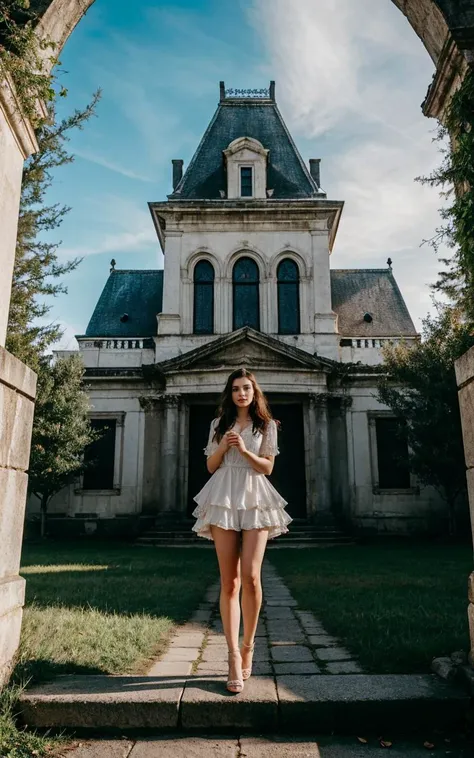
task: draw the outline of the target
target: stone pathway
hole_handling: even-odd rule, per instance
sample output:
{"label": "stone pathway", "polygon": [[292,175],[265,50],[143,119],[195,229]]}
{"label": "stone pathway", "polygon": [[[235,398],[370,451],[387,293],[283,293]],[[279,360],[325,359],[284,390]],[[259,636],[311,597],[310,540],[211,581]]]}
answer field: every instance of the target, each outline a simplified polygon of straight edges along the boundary
{"label": "stone pathway", "polygon": [[[271,676],[278,675],[343,674],[358,674],[363,672],[360,666],[338,640],[328,634],[318,619],[310,612],[298,610],[297,603],[273,567],[266,561],[262,571],[264,602],[257,630],[253,669],[255,675]],[[149,669],[148,676],[188,676],[192,674],[202,677],[224,677],[227,673],[227,647],[218,608],[219,581],[207,590],[204,601],[187,624],[181,627],[171,641],[168,651]]]}

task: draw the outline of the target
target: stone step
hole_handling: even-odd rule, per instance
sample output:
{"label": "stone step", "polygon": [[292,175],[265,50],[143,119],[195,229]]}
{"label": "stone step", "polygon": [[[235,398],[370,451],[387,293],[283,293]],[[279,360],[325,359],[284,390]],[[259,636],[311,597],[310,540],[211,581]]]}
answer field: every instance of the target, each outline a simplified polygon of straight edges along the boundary
{"label": "stone step", "polygon": [[350,675],[285,675],[273,677],[254,676],[246,682],[243,693],[231,696],[225,691],[225,677],[208,677],[100,676],[63,676],[50,683],[27,690],[20,698],[21,720],[31,728],[102,730],[124,731],[137,729],[190,731],[203,730],[210,734],[219,734],[228,729],[253,730],[267,734],[276,732],[373,735],[390,733],[391,737],[415,733],[428,733],[434,729],[455,729],[463,726],[468,713],[469,697],[467,693],[433,675]]}

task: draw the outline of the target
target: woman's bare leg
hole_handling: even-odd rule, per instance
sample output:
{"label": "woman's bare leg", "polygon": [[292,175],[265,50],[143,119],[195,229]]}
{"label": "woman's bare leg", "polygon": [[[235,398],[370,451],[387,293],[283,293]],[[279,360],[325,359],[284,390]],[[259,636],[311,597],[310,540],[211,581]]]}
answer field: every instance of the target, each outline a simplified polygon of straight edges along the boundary
{"label": "woman's bare leg", "polygon": [[[240,606],[239,602],[240,584],[240,533],[233,530],[227,530],[211,525],[212,534],[214,541],[219,565],[221,582],[220,599],[220,611],[225,635],[229,651],[238,649],[240,621]],[[238,656],[232,656],[229,680],[241,679],[241,662]]]}
{"label": "woman's bare leg", "polygon": [[[268,529],[242,530],[241,572],[242,592],[243,638],[244,645],[251,645],[254,640],[262,601],[261,568],[268,537]],[[250,650],[242,648],[242,668],[248,668],[250,663],[252,654]]]}

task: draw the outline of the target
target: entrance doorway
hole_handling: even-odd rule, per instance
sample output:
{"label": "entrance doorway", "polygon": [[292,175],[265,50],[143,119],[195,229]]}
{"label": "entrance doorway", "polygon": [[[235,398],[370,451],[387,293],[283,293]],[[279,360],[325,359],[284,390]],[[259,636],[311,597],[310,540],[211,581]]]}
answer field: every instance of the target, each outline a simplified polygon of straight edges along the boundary
{"label": "entrance doorway", "polygon": [[[306,518],[306,490],[304,444],[303,413],[302,405],[297,403],[285,404],[271,403],[272,415],[281,422],[279,437],[280,454],[276,456],[273,472],[269,478],[273,485],[288,502],[287,511],[292,518]],[[193,498],[202,488],[210,476],[206,467],[206,459],[203,450],[207,443],[210,424],[215,415],[215,405],[190,405],[189,441],[188,502],[187,516],[191,517],[196,504]]]}

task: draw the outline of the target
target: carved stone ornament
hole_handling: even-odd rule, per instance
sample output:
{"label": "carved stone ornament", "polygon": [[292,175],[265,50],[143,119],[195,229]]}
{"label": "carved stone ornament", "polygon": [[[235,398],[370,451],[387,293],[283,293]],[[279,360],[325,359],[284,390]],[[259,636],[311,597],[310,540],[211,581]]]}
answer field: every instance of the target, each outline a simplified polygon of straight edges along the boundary
{"label": "carved stone ornament", "polygon": [[183,400],[182,395],[166,394],[159,394],[155,395],[141,396],[138,399],[143,410],[148,411],[166,408],[180,408]]}

